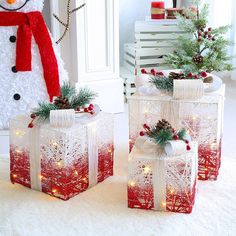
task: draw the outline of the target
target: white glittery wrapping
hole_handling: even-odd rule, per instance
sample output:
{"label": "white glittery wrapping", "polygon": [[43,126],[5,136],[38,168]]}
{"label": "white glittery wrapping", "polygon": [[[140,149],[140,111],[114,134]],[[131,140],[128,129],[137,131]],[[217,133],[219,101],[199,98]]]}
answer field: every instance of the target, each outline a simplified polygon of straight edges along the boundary
{"label": "white glittery wrapping", "polygon": [[[30,113],[32,109],[38,105],[38,102],[49,99],[43,74],[43,70],[38,48],[33,38],[32,47],[32,72],[24,72],[12,73],[12,67],[15,66],[16,56],[16,43],[10,43],[9,38],[17,35],[17,27],[0,27],[0,92],[1,96],[0,105],[0,130],[9,128],[9,119],[17,115],[21,115]],[[60,81],[68,80],[68,75],[64,68],[64,64],[61,58],[54,40],[52,40],[58,64]],[[21,12],[42,11],[43,7],[43,0],[31,0],[19,11]],[[26,0],[19,0],[14,4],[10,5],[4,0],[0,0],[0,5],[9,8],[16,8],[22,5]],[[14,94],[19,93],[21,97],[21,99],[17,101],[13,99]],[[0,11],[4,11],[1,7]]]}

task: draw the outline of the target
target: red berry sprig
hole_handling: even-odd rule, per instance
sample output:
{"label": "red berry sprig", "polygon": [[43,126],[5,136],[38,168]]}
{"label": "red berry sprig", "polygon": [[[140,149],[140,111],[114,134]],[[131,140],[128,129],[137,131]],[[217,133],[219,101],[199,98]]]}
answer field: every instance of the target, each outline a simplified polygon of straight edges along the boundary
{"label": "red berry sprig", "polygon": [[31,120],[32,119],[28,126],[28,128],[33,128],[34,126],[33,122],[34,122],[37,117],[36,114],[32,113],[30,116]]}
{"label": "red berry sprig", "polygon": [[150,72],[147,72],[146,69],[142,69],[141,72],[143,74],[149,74],[155,76],[164,76],[164,73],[160,71],[156,71],[155,69],[151,69]]}

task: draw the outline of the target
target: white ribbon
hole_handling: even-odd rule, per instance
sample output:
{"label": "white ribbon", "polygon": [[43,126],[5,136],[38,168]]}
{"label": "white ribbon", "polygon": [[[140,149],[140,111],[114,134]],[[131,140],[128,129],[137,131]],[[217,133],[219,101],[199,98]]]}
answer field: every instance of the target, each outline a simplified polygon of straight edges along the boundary
{"label": "white ribbon", "polygon": [[54,110],[50,111],[50,125],[53,127],[72,127],[75,121],[75,110],[73,109],[65,109],[63,110]]}
{"label": "white ribbon", "polygon": [[185,79],[181,80],[174,80],[174,85],[173,98],[176,99],[199,99],[203,97],[204,95],[204,85],[202,80],[198,79],[196,80]]}
{"label": "white ribbon", "polygon": [[168,141],[165,146],[164,148],[167,155],[170,156],[177,156],[185,153],[186,151],[186,143],[184,141],[180,140],[175,140],[177,141]]}
{"label": "white ribbon", "polygon": [[91,187],[97,184],[98,170],[98,142],[97,137],[98,139],[97,132],[97,124],[98,123],[94,122],[87,125],[87,130],[88,148],[89,166],[89,187]]}
{"label": "white ribbon", "polygon": [[38,126],[34,126],[34,128],[33,129],[29,129],[30,135],[30,173],[31,189],[42,191],[41,176],[41,160],[39,142],[40,133],[40,129]]}

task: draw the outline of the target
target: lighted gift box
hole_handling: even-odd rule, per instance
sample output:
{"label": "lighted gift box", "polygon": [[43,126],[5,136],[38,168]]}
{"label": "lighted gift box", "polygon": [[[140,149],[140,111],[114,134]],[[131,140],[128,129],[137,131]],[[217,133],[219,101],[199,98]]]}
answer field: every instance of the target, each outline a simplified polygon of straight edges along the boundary
{"label": "lighted gift box", "polygon": [[75,124],[69,128],[55,128],[50,126],[50,124],[44,124],[40,126],[35,125],[33,129],[27,128],[31,118],[24,116],[14,118],[10,123],[10,176],[12,183],[17,183],[33,189],[41,191],[64,200],[67,200],[72,197],[113,175],[113,115],[101,112],[95,117],[84,119],[75,120]]}
{"label": "lighted gift box", "polygon": [[199,163],[198,178],[201,180],[216,180],[218,175],[221,161],[221,146],[223,126],[223,114],[225,91],[225,86],[223,85],[221,89],[216,92],[205,94],[201,99],[191,100],[174,100],[172,96],[164,93],[154,96],[148,96],[134,95],[128,98],[129,108],[129,118],[130,128],[129,135],[130,149],[131,151],[135,140],[138,136],[143,123],[154,124],[157,119],[161,119],[163,118],[168,120],[177,128],[185,127],[193,138],[199,145]]}
{"label": "lighted gift box", "polygon": [[182,213],[191,213],[194,205],[196,189],[197,175],[198,146],[196,142],[191,142],[191,150],[179,155],[167,156],[161,148],[157,152],[149,153],[145,153],[135,147],[133,149],[129,156],[128,169],[128,208],[139,208],[149,210],[168,211]]}

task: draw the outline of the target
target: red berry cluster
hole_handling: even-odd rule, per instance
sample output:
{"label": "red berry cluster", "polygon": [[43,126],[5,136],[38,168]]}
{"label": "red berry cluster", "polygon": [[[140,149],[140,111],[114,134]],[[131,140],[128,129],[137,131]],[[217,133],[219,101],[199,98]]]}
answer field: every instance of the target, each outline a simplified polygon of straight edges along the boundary
{"label": "red berry cluster", "polygon": [[213,36],[212,35],[212,28],[209,28],[205,31],[204,29],[200,29],[198,33],[198,42],[201,42],[202,41],[202,37],[203,38],[210,40],[215,41],[215,37]]}
{"label": "red berry cluster", "polygon": [[32,119],[28,126],[28,128],[33,128],[34,126],[34,124],[33,123],[37,116],[36,117],[36,113],[35,115],[34,113],[30,115],[31,120]]}
{"label": "red berry cluster", "polygon": [[94,105],[92,104],[91,103],[88,107],[84,108],[81,110],[80,106],[78,109],[77,107],[77,113],[90,113],[92,116],[94,113]]}
{"label": "red berry cluster", "polygon": [[203,71],[199,74],[195,74],[195,75],[191,72],[187,74],[187,77],[190,78],[196,79],[200,79],[200,77],[206,78],[207,77],[207,73],[204,71]]}
{"label": "red berry cluster", "polygon": [[[149,133],[151,129],[150,126],[149,126],[146,124],[144,124],[143,127],[145,130],[146,131],[142,131],[138,134],[143,137],[144,136],[149,134],[147,133]],[[178,140],[180,139],[178,135],[178,132],[174,129],[172,129],[173,136],[173,140]],[[186,143],[186,147],[187,151],[190,151],[191,149],[191,147],[188,140],[182,140]]]}
{"label": "red berry cluster", "polygon": [[[172,129],[173,135],[173,139],[175,140],[179,140],[179,138],[178,134],[175,129]],[[191,149],[191,147],[188,140],[182,140],[186,143],[186,147],[187,151],[190,151]]]}
{"label": "red berry cluster", "polygon": [[147,69],[142,69],[141,72],[143,74],[150,74],[154,76],[164,76],[163,72],[159,71],[154,70],[156,69],[151,69],[149,73],[145,70]]}

